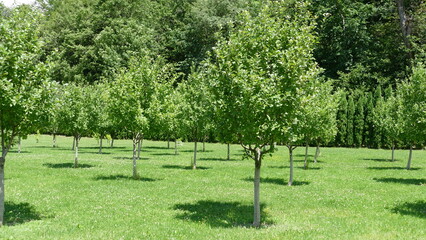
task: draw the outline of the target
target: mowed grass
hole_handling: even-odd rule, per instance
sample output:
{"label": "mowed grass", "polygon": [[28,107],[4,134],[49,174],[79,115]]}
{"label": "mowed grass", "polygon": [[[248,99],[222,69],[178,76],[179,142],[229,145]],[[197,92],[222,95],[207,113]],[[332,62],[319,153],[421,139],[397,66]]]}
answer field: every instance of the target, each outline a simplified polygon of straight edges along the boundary
{"label": "mowed grass", "polygon": [[[406,150],[396,150],[396,162],[389,161],[391,151],[385,150],[323,148],[318,163],[310,163],[310,170],[302,170],[304,148],[296,149],[295,168],[295,186],[288,187],[289,166],[287,149],[281,146],[273,156],[264,159],[261,172],[262,227],[258,229],[249,227],[252,220],[253,179],[254,165],[253,160],[243,160],[241,146],[231,145],[232,160],[226,161],[226,144],[206,144],[206,152],[199,151],[198,170],[189,169],[192,156],[193,143],[185,143],[179,147],[179,155],[174,155],[173,142],[168,150],[166,142],[144,141],[142,154],[138,164],[141,180],[132,180],[131,140],[116,140],[114,148],[104,148],[104,154],[99,154],[96,139],[82,138],[80,145],[80,169],[72,168],[74,153],[71,149],[72,137],[58,137],[58,148],[52,148],[51,136],[41,136],[38,144],[34,135],[22,141],[22,153],[18,154],[16,147],[7,155],[5,175],[6,195],[6,220],[8,225],[0,229],[0,239],[426,239],[426,151],[414,151],[412,164],[413,170],[408,171],[404,169],[408,155]],[[311,160],[315,149],[310,148]]]}

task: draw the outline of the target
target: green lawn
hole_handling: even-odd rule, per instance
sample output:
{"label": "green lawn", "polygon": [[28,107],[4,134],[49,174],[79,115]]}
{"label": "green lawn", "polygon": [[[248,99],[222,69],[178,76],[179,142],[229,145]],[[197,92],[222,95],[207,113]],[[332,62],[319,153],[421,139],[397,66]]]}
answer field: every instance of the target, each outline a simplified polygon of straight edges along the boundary
{"label": "green lawn", "polygon": [[72,138],[58,137],[59,148],[51,148],[51,136],[41,136],[38,144],[34,135],[22,142],[22,153],[18,154],[15,148],[8,154],[6,164],[6,221],[10,224],[0,229],[0,239],[324,239],[426,239],[426,151],[414,151],[411,171],[404,170],[409,151],[396,151],[396,162],[389,162],[390,150],[378,150],[334,148],[323,149],[318,164],[310,164],[311,170],[302,170],[304,148],[296,148],[295,186],[286,186],[289,174],[287,149],[281,146],[274,156],[264,160],[262,167],[261,196],[263,227],[259,229],[251,228],[254,164],[252,160],[242,160],[240,146],[232,145],[232,161],[226,161],[226,144],[206,144],[206,152],[199,152],[198,170],[188,169],[192,156],[193,143],[184,143],[176,157],[173,148],[168,149],[165,142],[144,141],[143,151],[137,165],[142,180],[132,180],[131,141],[117,140],[113,149],[105,148],[103,155],[97,154],[97,140],[83,138],[80,144],[80,169],[73,169]]}

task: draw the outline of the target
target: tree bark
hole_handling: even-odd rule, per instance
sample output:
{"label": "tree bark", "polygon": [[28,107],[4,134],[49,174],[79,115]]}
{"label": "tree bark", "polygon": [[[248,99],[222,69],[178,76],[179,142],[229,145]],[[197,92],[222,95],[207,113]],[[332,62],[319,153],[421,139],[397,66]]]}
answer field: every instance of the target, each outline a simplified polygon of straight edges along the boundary
{"label": "tree bark", "polygon": [[292,186],[293,182],[293,146],[289,145],[288,147],[289,151],[290,163],[290,175],[289,179],[288,186]]}
{"label": "tree bark", "polygon": [[100,145],[99,150],[99,154],[102,154],[102,143],[103,139],[101,135],[100,140]]}
{"label": "tree bark", "polygon": [[197,151],[197,141],[195,141],[194,144],[194,152],[193,163],[192,168],[195,169],[196,169],[196,165]]}
{"label": "tree bark", "polygon": [[203,139],[203,150],[201,151],[205,152],[205,141]]}
{"label": "tree bark", "polygon": [[21,137],[19,137],[18,140],[18,153],[21,153]]}
{"label": "tree bark", "polygon": [[137,166],[137,161],[136,163],[137,157],[137,145],[139,141],[135,137],[133,140],[133,177],[134,179],[138,179]]}
{"label": "tree bark", "polygon": [[413,146],[411,144],[410,146],[409,157],[408,162],[406,168],[408,170],[410,170],[411,167],[412,153]]}
{"label": "tree bark", "polygon": [[319,155],[320,151],[320,148],[319,143],[316,148],[315,157],[314,158],[314,162],[317,163],[317,159]]}
{"label": "tree bark", "polygon": [[170,149],[170,138],[168,138],[167,143],[167,148]]}
{"label": "tree bark", "polygon": [[5,197],[4,180],[4,175],[5,157],[6,153],[5,155],[4,149],[2,155],[0,158],[0,227],[3,226],[4,222],[4,214],[5,210],[4,201]]}
{"label": "tree bark", "polygon": [[396,144],[392,143],[392,162],[395,161],[394,155],[395,145]]}
{"label": "tree bark", "polygon": [[75,138],[74,136],[73,141],[72,150],[75,150]]}
{"label": "tree bark", "polygon": [[53,141],[52,139],[53,143],[53,148],[56,148],[56,134],[53,134]]}
{"label": "tree bark", "polygon": [[179,154],[178,153],[177,144],[177,139],[175,139],[175,155]]}
{"label": "tree bark", "polygon": [[255,227],[259,227],[261,218],[260,213],[260,173],[262,156],[260,148],[256,148],[255,151],[255,162],[254,183],[254,215],[253,226]]}
{"label": "tree bark", "polygon": [[230,160],[230,145],[228,142],[227,147],[227,160]]}
{"label": "tree bark", "polygon": [[408,57],[413,60],[413,52],[411,51],[412,47],[409,38],[411,34],[412,30],[411,21],[410,17],[406,14],[406,12],[404,4],[404,0],[396,0],[397,8],[400,21],[400,28],[402,33],[404,44],[408,51]]}
{"label": "tree bark", "polygon": [[137,152],[137,159],[139,160],[140,159],[141,145],[141,141],[138,141]]}
{"label": "tree bark", "polygon": [[114,138],[111,139],[111,143],[110,147],[113,148],[114,144]]}
{"label": "tree bark", "polygon": [[304,167],[304,169],[307,169],[308,167],[308,150],[309,146],[307,142],[306,144],[305,151]]}
{"label": "tree bark", "polygon": [[78,168],[78,148],[79,140],[79,136],[75,137],[74,136],[75,148],[75,157],[74,164],[74,168]]}

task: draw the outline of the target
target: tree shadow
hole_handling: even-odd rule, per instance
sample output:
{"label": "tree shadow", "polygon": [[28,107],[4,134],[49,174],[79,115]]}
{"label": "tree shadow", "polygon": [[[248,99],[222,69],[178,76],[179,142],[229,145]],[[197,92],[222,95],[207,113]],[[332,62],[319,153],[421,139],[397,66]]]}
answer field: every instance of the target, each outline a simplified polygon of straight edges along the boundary
{"label": "tree shadow", "polygon": [[[238,202],[223,202],[208,200],[202,200],[195,203],[177,204],[172,209],[182,211],[184,212],[176,215],[177,220],[178,219],[200,223],[206,223],[212,227],[219,228],[248,227],[251,227],[251,223],[253,220],[253,205],[244,205]],[[273,224],[265,210],[265,205],[261,203],[261,219],[262,225],[269,225]]]}
{"label": "tree shadow", "polygon": [[[124,160],[133,160],[133,157],[113,157],[113,159]],[[151,158],[142,157],[138,159],[136,160],[148,160]]]}
{"label": "tree shadow", "polygon": [[[197,149],[197,153],[209,152],[213,152],[213,150],[208,150],[202,151],[202,149]],[[179,152],[193,152],[193,150],[182,150]]]}
{"label": "tree shadow", "polygon": [[242,160],[234,159],[232,158],[228,160],[227,158],[199,158],[199,160],[206,161],[223,161],[227,162],[234,161],[240,161]]}
{"label": "tree shadow", "polygon": [[[317,167],[309,167],[306,169],[303,167],[294,167],[294,168],[306,170],[320,170],[323,168]],[[288,169],[291,167],[287,166],[268,166],[268,168],[284,169]]]}
{"label": "tree shadow", "polygon": [[[372,170],[406,170],[406,168],[404,167],[367,167],[367,169]],[[422,168],[410,168],[410,170],[419,170]]]}
{"label": "tree shadow", "polygon": [[24,154],[33,153],[30,151],[25,151],[27,150],[23,151],[21,150],[19,153],[18,150],[14,150],[9,152],[12,152],[10,153],[20,154]]}
{"label": "tree shadow", "polygon": [[[271,178],[267,177],[265,178],[261,178],[260,181],[262,183],[267,183],[281,185],[288,185],[288,182],[286,181],[282,178]],[[293,181],[292,186],[309,185],[310,183],[311,182],[303,181]],[[242,180],[252,182],[254,181],[254,178],[253,177],[249,177]]]}
{"label": "tree shadow", "polygon": [[94,180],[132,180],[148,182],[153,182],[159,180],[157,179],[148,178],[144,177],[141,177],[137,179],[135,179],[131,176],[127,176],[122,174],[118,174],[116,175],[100,175],[95,177]]}
{"label": "tree shadow", "polygon": [[394,161],[390,160],[392,159],[377,158],[364,158],[361,160],[373,161],[378,162],[394,162],[399,161],[395,159]]}
{"label": "tree shadow", "polygon": [[[305,157],[305,154],[296,154],[293,156],[300,157]],[[314,155],[310,154],[306,155],[309,157],[314,157]]]}
{"label": "tree shadow", "polygon": [[40,220],[41,218],[41,214],[35,210],[34,206],[33,206],[28,203],[15,203],[8,201],[5,202],[5,206],[4,221],[5,225],[12,226],[25,223],[31,221],[36,220]]}
{"label": "tree shadow", "polygon": [[177,154],[171,153],[153,153],[149,155],[160,156],[174,156]]}
{"label": "tree shadow", "polygon": [[104,151],[101,153],[100,154],[97,150],[97,152],[93,152],[79,151],[79,154],[94,154],[105,155],[109,155],[112,153],[108,152],[104,152]]}
{"label": "tree shadow", "polygon": [[[189,170],[193,170],[192,166],[188,166],[174,165],[163,165],[162,168],[169,169],[176,169]],[[210,167],[197,166],[196,170],[204,170],[211,169]]]}
{"label": "tree shadow", "polygon": [[[74,168],[74,163],[44,163],[43,166],[45,166],[49,168]],[[94,165],[88,164],[78,164],[78,168],[90,168],[94,167]]]}
{"label": "tree shadow", "polygon": [[160,150],[169,149],[174,149],[172,148],[163,147],[155,146],[147,146],[143,148],[154,149],[162,149]]}
{"label": "tree shadow", "polygon": [[[304,159],[300,160],[292,160],[295,162],[304,162]],[[321,160],[317,160],[317,162],[315,163],[323,163],[325,162]],[[310,163],[314,163],[315,164],[313,161],[314,160],[309,160]]]}
{"label": "tree shadow", "polygon": [[420,201],[412,202],[406,202],[395,207],[391,209],[392,212],[404,215],[409,215],[422,218],[426,218],[426,201],[422,200],[418,200]]}
{"label": "tree shadow", "polygon": [[426,179],[412,179],[394,178],[374,178],[372,179],[379,182],[390,183],[395,183],[413,185],[422,185],[426,184]]}

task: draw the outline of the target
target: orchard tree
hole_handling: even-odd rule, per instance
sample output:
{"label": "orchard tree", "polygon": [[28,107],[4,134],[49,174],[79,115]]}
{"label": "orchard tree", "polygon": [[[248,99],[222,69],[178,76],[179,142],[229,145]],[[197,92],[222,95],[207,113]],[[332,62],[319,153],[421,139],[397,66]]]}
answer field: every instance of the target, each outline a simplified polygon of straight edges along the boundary
{"label": "orchard tree", "polygon": [[145,133],[149,130],[149,122],[147,117],[148,111],[150,106],[159,81],[163,75],[164,69],[160,60],[153,60],[147,56],[133,60],[128,69],[122,69],[116,76],[116,80],[110,83],[109,94],[108,115],[111,120],[114,127],[118,129],[122,129],[123,136],[131,136],[133,143],[133,178],[138,179],[139,175],[137,171],[137,152],[140,151],[140,145]]}
{"label": "orchard tree", "polygon": [[424,146],[426,142],[426,67],[420,63],[413,69],[413,73],[409,80],[401,85],[399,91],[402,96],[402,100],[404,124],[404,136],[406,142],[410,147],[409,157],[406,168],[411,169],[412,151],[414,146]]}
{"label": "orchard tree", "polygon": [[87,97],[89,98],[90,103],[90,108],[88,125],[90,132],[96,135],[99,139],[99,154],[102,154],[103,140],[109,132],[108,133],[109,127],[109,121],[107,111],[107,97],[105,89],[107,88],[107,84],[97,84],[92,86],[88,87],[89,92]]}
{"label": "orchard tree", "polygon": [[260,227],[260,172],[263,156],[274,151],[274,142],[278,141],[283,136],[289,137],[289,127],[295,120],[295,110],[300,104],[301,92],[306,82],[316,77],[318,73],[317,68],[312,56],[312,48],[314,41],[309,14],[305,11],[306,5],[300,2],[285,6],[283,2],[268,2],[256,18],[245,11],[241,17],[241,25],[235,32],[231,33],[228,40],[221,40],[214,52],[212,58],[204,69],[206,78],[214,98],[213,104],[217,127],[218,137],[223,143],[234,142],[239,142],[245,150],[246,156],[253,159],[255,164],[254,179],[254,217],[253,226]]}
{"label": "orchard tree", "polygon": [[0,162],[0,226],[4,224],[4,170],[7,154],[14,142],[15,138],[23,137],[40,129],[41,124],[45,123],[48,115],[50,82],[47,79],[47,69],[46,65],[40,62],[40,51],[42,44],[39,38],[39,13],[25,5],[14,9],[6,16],[0,17],[0,131],[1,151]]}

